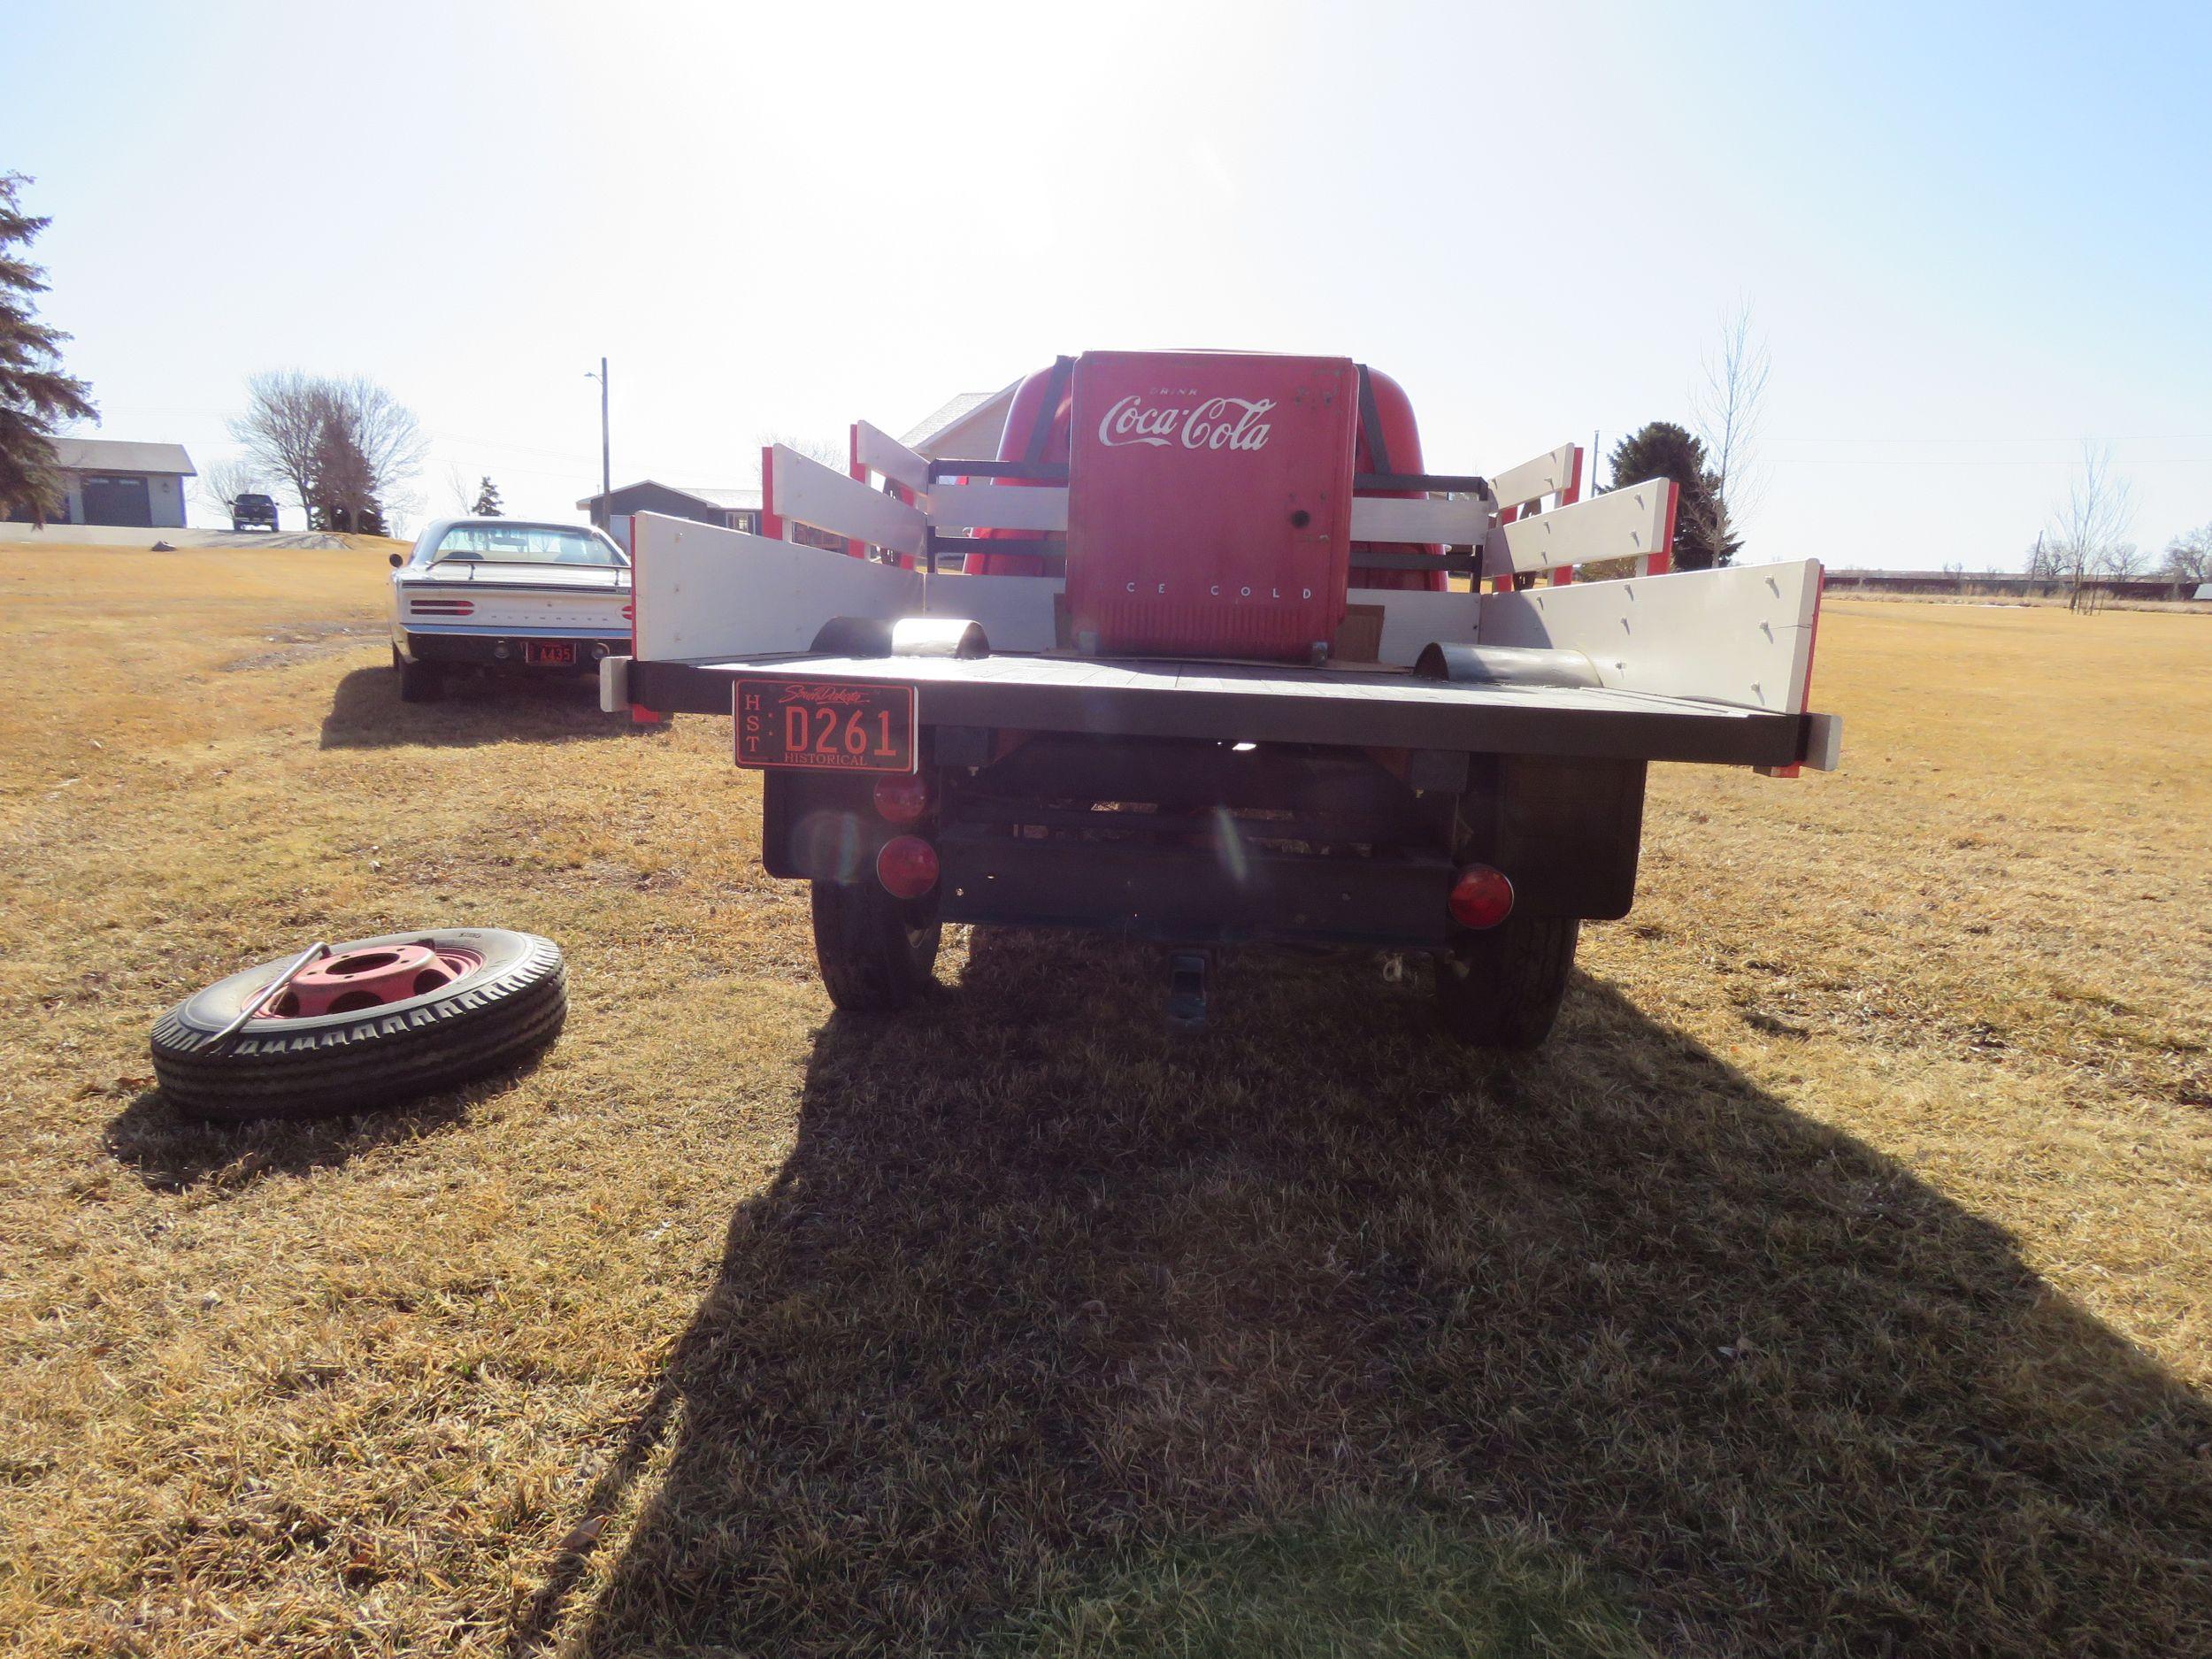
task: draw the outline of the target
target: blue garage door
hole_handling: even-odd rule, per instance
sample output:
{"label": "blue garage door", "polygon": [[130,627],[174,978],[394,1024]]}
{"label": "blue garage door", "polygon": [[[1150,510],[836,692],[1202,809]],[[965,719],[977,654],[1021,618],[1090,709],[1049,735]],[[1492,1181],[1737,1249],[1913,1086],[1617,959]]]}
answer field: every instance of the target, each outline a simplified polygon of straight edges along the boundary
{"label": "blue garage door", "polygon": [[151,524],[148,482],[144,477],[118,476],[87,476],[81,488],[85,524],[150,527]]}

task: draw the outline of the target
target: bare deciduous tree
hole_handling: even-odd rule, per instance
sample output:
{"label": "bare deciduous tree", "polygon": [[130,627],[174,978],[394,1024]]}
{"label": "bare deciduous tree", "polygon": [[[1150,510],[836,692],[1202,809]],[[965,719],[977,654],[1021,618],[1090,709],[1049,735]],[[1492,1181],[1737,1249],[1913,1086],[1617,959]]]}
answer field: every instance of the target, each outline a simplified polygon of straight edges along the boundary
{"label": "bare deciduous tree", "polygon": [[849,461],[849,446],[845,441],[818,439],[780,431],[763,434],[757,442],[764,448],[772,444],[780,444],[841,474],[847,471]]}
{"label": "bare deciduous tree", "polygon": [[2055,581],[2063,577],[2061,555],[2048,530],[2039,534],[2026,559],[2025,572],[2029,577]]}
{"label": "bare deciduous tree", "polygon": [[410,484],[421,465],[428,446],[416,417],[385,388],[365,377],[334,384],[334,416],[365,465],[373,495],[390,511],[406,500]]}
{"label": "bare deciduous tree", "polygon": [[2180,583],[2200,584],[2212,581],[2212,523],[2174,537],[2164,550],[2162,571],[2168,579]]}
{"label": "bare deciduous tree", "polygon": [[1764,416],[1764,399],[1770,372],[1770,358],[1764,339],[1755,332],[1753,306],[1744,298],[1722,318],[1717,344],[1702,361],[1705,385],[1693,396],[1694,411],[1714,484],[1701,510],[1713,522],[1700,526],[1710,546],[1740,545],[1742,522],[1755,507],[1763,487],[1755,454]]}
{"label": "bare deciduous tree", "polygon": [[245,411],[229,423],[231,436],[245,449],[247,461],[266,475],[286,481],[295,492],[303,514],[313,515],[315,465],[326,414],[325,382],[295,370],[255,374],[248,382],[248,403]]}
{"label": "bare deciduous tree", "polygon": [[2097,573],[2109,580],[2126,580],[2140,576],[2149,567],[2150,560],[2147,553],[2132,541],[2122,541],[2107,548],[2098,557],[2095,565]]}
{"label": "bare deciduous tree", "polygon": [[207,507],[219,513],[228,513],[239,495],[250,493],[268,493],[269,484],[263,472],[251,457],[239,457],[211,462],[198,476],[197,488]]}
{"label": "bare deciduous tree", "polygon": [[2082,610],[2085,582],[2118,556],[2135,511],[2131,483],[2114,472],[2108,448],[2085,442],[2080,468],[2044,537],[2057,576],[2070,585],[2070,609]]}
{"label": "bare deciduous tree", "polygon": [[413,505],[407,488],[428,447],[413,414],[378,384],[364,377],[340,380],[288,371],[258,374],[250,380],[248,410],[230,425],[252,465],[290,483],[311,525],[347,530],[385,518]]}

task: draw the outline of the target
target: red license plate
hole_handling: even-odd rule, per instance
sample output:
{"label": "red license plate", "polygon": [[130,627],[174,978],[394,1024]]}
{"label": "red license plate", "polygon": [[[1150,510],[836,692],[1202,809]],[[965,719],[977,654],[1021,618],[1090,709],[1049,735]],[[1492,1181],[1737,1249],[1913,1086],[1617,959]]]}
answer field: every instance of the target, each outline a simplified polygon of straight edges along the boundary
{"label": "red license plate", "polygon": [[576,664],[576,645],[572,642],[565,641],[526,642],[526,661],[531,664],[572,666]]}
{"label": "red license plate", "polygon": [[917,719],[914,687],[902,685],[816,680],[742,678],[735,685],[736,764],[746,767],[910,773],[917,768]]}

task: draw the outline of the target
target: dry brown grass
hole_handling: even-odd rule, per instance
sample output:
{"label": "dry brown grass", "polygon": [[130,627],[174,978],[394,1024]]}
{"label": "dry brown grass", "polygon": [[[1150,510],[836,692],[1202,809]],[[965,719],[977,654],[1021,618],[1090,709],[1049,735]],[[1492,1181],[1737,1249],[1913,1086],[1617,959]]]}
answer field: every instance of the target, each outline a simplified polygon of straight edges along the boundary
{"label": "dry brown grass", "polygon": [[[1855,603],[1964,605],[1978,608],[2039,608],[2077,609],[2063,594],[2020,594],[1969,587],[1962,593],[1913,594],[1861,588],[1832,581],[1829,591],[1832,597]],[[2110,610],[2193,616],[2212,620],[2212,603],[2193,599],[2147,599],[2112,597],[2100,592],[2092,594],[2088,606],[2094,613]]]}
{"label": "dry brown grass", "polygon": [[[381,666],[377,554],[0,552],[0,621],[15,690],[0,714],[0,1642],[20,1653],[752,1652],[1142,1651],[1160,1617],[1252,1652],[1378,1591],[1379,1557],[1498,1652],[2170,1654],[2212,1649],[2212,639],[2195,618],[1836,603],[1822,640],[1821,701],[1850,720],[1847,770],[1793,784],[1681,770],[1655,782],[1644,898],[1630,923],[1593,930],[1559,1041],[1524,1063],[1471,1062],[1425,1029],[1422,998],[1356,965],[1245,960],[1226,975],[1214,1033],[1171,1041],[1143,952],[1014,938],[949,956],[933,1013],[895,1025],[833,1020],[812,975],[801,894],[757,872],[755,785],[726,764],[723,722],[633,736],[558,689],[402,708]],[[147,1088],[144,1033],[165,1002],[242,959],[443,918],[534,928],[565,941],[576,975],[569,1033],[536,1070],[402,1116],[232,1133],[177,1125]],[[1422,1653],[1417,1617],[1362,1639]]]}

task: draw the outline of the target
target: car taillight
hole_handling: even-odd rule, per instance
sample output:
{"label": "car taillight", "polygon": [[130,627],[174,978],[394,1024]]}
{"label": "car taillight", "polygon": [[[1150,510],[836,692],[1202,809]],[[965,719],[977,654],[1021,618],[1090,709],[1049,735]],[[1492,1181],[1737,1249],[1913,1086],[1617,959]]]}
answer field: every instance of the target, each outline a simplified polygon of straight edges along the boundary
{"label": "car taillight", "polygon": [[940,864],[934,848],[918,836],[902,835],[887,841],[876,858],[876,873],[883,887],[896,898],[910,900],[924,895],[937,883]]}
{"label": "car taillight", "polygon": [[878,813],[887,822],[903,826],[918,822],[929,810],[929,791],[926,781],[918,774],[880,776],[873,785],[873,803]]}
{"label": "car taillight", "polygon": [[411,599],[409,608],[411,614],[465,616],[472,614],[473,602],[466,599],[427,598]]}
{"label": "car taillight", "polygon": [[1512,909],[1515,896],[1511,882],[1503,872],[1487,865],[1472,864],[1461,871],[1449,893],[1448,905],[1454,920],[1463,926],[1477,930],[1494,927],[1506,919]]}

